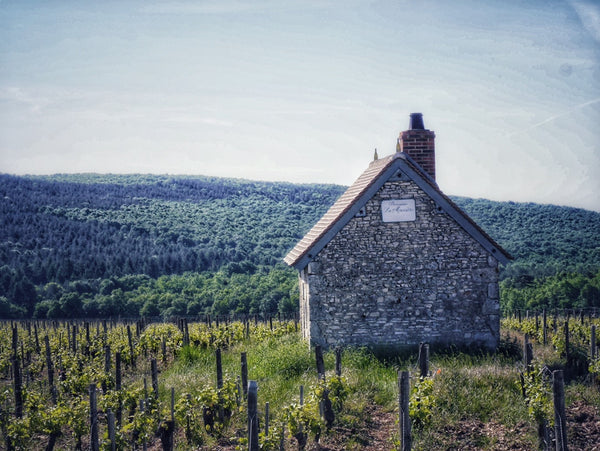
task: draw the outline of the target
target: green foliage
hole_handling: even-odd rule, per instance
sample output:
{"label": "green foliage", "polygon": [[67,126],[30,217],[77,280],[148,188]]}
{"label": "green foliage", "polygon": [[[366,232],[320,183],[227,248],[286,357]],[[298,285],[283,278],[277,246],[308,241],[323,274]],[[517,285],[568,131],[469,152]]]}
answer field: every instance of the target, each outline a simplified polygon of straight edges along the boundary
{"label": "green foliage", "polygon": [[8,299],[4,296],[0,296],[0,318],[5,318],[7,319],[24,317],[27,313],[25,308],[21,306],[12,303],[8,301]]}
{"label": "green foliage", "polygon": [[[0,318],[32,317],[42,318],[143,316],[172,316],[233,313],[254,314],[292,313],[297,311],[298,296],[295,271],[277,266],[285,254],[321,216],[343,191],[344,187],[329,185],[299,185],[189,176],[115,175],[90,174],[18,177],[0,174],[0,289]],[[577,307],[600,305],[600,283],[586,279],[599,271],[600,214],[578,209],[544,205],[495,202],[455,197],[454,201],[517,259],[501,270],[501,278],[508,280],[502,291],[502,307],[506,311],[543,305]],[[571,275],[550,288],[550,296],[524,290],[537,279],[566,273]],[[576,280],[577,273],[586,281]]]}
{"label": "green foliage", "polygon": [[596,356],[596,358],[590,361],[589,371],[590,373],[595,375],[596,377],[600,375],[600,357]]}
{"label": "green foliage", "polygon": [[451,198],[476,222],[515,258],[515,262],[503,269],[502,278],[524,279],[551,276],[564,271],[582,273],[597,272],[600,265],[600,249],[597,245],[600,240],[600,213],[581,209],[529,203],[497,202],[481,199],[472,199],[460,197]]}
{"label": "green foliage", "polygon": [[[167,400],[168,388],[175,387],[175,411],[176,437],[185,437],[187,444],[177,443],[182,449],[215,448],[223,437],[238,437],[246,428],[245,403],[239,397],[237,382],[232,375],[239,373],[239,352],[247,352],[249,377],[259,383],[259,412],[264,402],[270,402],[270,435],[260,433],[260,449],[277,449],[285,426],[287,448],[291,440],[307,446],[307,441],[325,440],[332,431],[352,429],[354,443],[347,446],[364,446],[360,432],[368,430],[373,407],[397,415],[397,369],[412,364],[399,358],[380,360],[366,349],[346,349],[343,353],[343,377],[329,376],[334,360],[333,351],[325,352],[326,382],[319,381],[314,366],[314,357],[293,324],[274,321],[272,331],[268,324],[249,325],[250,336],[245,335],[247,325],[240,323],[213,325],[212,329],[196,323],[189,323],[191,341],[199,340],[188,365],[177,357],[160,363],[160,399],[145,393],[141,377],[148,377],[148,360],[155,357],[157,343],[167,338],[169,351],[178,350],[178,356],[186,352],[178,329],[171,324],[148,325],[140,335],[132,337],[137,368],[124,363],[124,388],[117,392],[109,378],[106,389],[97,391],[102,448],[107,447],[106,430],[106,413],[109,408],[114,412],[120,403],[123,407],[122,427],[116,432],[120,448],[128,449],[144,442],[153,450],[158,445],[157,430],[170,416],[170,404]],[[55,407],[51,402],[44,368],[38,362],[34,337],[28,333],[24,323],[18,323],[20,356],[31,355],[29,382],[25,391],[25,412],[22,420],[15,420],[11,410],[14,398],[8,378],[3,379],[0,395],[0,446],[18,442],[23,449],[38,449],[49,434],[62,433],[57,449],[74,449],[89,432],[88,381],[100,377],[104,366],[103,346],[108,343],[114,352],[120,348],[123,356],[129,354],[126,326],[116,323],[105,332],[93,323],[88,344],[83,326],[76,330],[78,349],[74,353],[67,339],[73,332],[73,324],[56,323],[46,329],[57,374],[58,402]],[[417,419],[414,430],[414,449],[431,449],[457,447],[448,433],[466,421],[496,424],[517,435],[523,449],[532,449],[526,425],[529,421],[528,406],[523,401],[514,360],[501,356],[455,354],[449,355],[432,355],[431,365],[435,370],[435,379],[417,380],[411,395],[411,415]],[[325,389],[338,413],[335,427],[327,432],[319,413],[318,406]],[[228,345],[221,350],[225,377],[223,389],[219,390],[214,386],[214,347],[215,342]],[[0,343],[10,342],[11,332],[10,323],[0,323]],[[0,347],[0,364],[11,356],[10,346]],[[300,385],[307,388],[303,407],[297,400]],[[152,340],[143,334],[160,336],[160,340]],[[532,396],[531,406],[537,406],[538,398]],[[147,357],[142,350],[142,343],[146,347]],[[573,327],[574,337],[580,333]]]}
{"label": "green foliage", "polygon": [[202,354],[198,348],[190,345],[186,345],[181,348],[177,356],[178,361],[184,365],[187,366],[194,364],[202,359]]}
{"label": "green foliage", "polygon": [[160,407],[157,399],[151,396],[142,401],[140,409],[136,410],[130,421],[123,426],[121,431],[126,434],[131,434],[136,442],[140,444],[151,441],[159,425],[159,409]]}
{"label": "green foliage", "polygon": [[551,427],[554,421],[552,397],[552,392],[550,384],[546,374],[548,370],[536,363],[531,370],[523,373],[521,382],[526,396],[525,401],[526,401],[530,418],[538,423],[544,423],[546,420]]}
{"label": "green foliage", "polygon": [[253,368],[255,376],[259,379],[265,379],[274,373],[284,378],[296,378],[307,372],[312,370],[314,366],[314,359],[307,345],[292,336],[284,336],[281,340],[267,339],[263,341],[263,344],[256,349],[253,359]]}
{"label": "green foliage", "polygon": [[183,393],[175,404],[175,416],[176,422],[184,428],[188,445],[202,445],[204,442],[204,437],[201,431],[204,430],[202,413],[199,407],[201,402],[199,397],[195,397],[188,393]]}
{"label": "green foliage", "polygon": [[30,425],[30,417],[24,417],[22,418],[17,418],[11,419],[5,427],[4,433],[6,441],[10,443],[10,447],[16,451],[25,450],[29,450],[29,441],[32,436],[32,431]]}
{"label": "green foliage", "polygon": [[[223,272],[229,278],[236,274],[252,275],[261,266],[272,266],[281,260],[284,254],[318,219],[341,193],[344,188],[331,185],[298,185],[200,177],[142,176],[93,176],[17,177],[0,174],[0,269],[0,291],[5,293],[9,304],[24,307],[28,316],[33,313],[36,301],[60,301],[55,292],[44,292],[41,288],[53,282],[66,285],[76,280],[92,281],[141,274],[151,278],[188,272]],[[290,303],[286,289],[257,301],[256,311],[289,311]],[[111,298],[105,298],[89,305],[94,315],[115,316],[129,313],[120,305],[111,305]],[[63,315],[79,315],[84,298],[71,298],[57,304]],[[94,293],[108,296],[115,288],[104,282]],[[186,314],[173,303],[169,315]],[[156,313],[148,302],[145,314]],[[65,309],[72,301],[75,310]],[[124,287],[123,292],[130,291],[132,287]]]}
{"label": "green foliage", "polygon": [[298,442],[300,448],[303,449],[308,437],[318,437],[324,429],[324,424],[319,415],[319,406],[317,396],[307,398],[309,399],[302,406],[298,403],[292,403],[286,406],[283,411],[283,416],[289,436],[295,438]]}
{"label": "green foliage", "polygon": [[325,398],[325,392],[332,404],[333,409],[338,412],[342,410],[344,401],[348,398],[349,391],[347,379],[342,376],[333,375],[324,380],[320,380],[314,390],[316,396],[319,401],[323,401]]}
{"label": "green foliage", "polygon": [[506,279],[501,282],[501,309],[506,313],[522,310],[578,308],[595,308],[600,307],[600,269],[595,274],[563,273],[537,279],[531,279],[525,283],[521,280],[513,278]]}
{"label": "green foliage", "polygon": [[[255,272],[250,274],[227,273],[226,269],[217,272],[189,273],[178,275],[163,275],[156,279],[140,276],[127,276],[102,280],[96,288],[97,292],[84,295],[73,292],[64,293],[58,300],[50,299],[44,300],[36,304],[33,316],[39,318],[57,318],[89,316],[94,317],[123,315],[128,316],[161,316],[166,319],[178,316],[210,314],[214,315],[247,314],[275,315],[296,312],[298,307],[297,274],[291,269],[278,265],[271,268],[257,267]],[[55,283],[58,290],[71,289],[69,285],[63,288],[60,284]]]}
{"label": "green foliage", "polygon": [[[279,425],[270,426],[268,435],[263,431],[259,431],[259,450],[268,451],[280,451],[280,446],[285,437],[284,436],[284,425],[283,423]],[[248,449],[248,440],[247,436],[238,438],[238,443],[236,447],[236,451],[244,451]]]}
{"label": "green foliage", "polygon": [[266,451],[276,451],[280,450],[280,445],[284,437],[284,425],[283,424],[279,425],[275,425],[271,426],[270,427],[268,436],[264,431],[259,432],[259,449]]}
{"label": "green foliage", "polygon": [[239,402],[237,384],[231,377],[225,377],[223,381],[223,387],[219,389],[208,386],[203,388],[200,392],[197,398],[199,403],[203,410],[205,425],[208,432],[215,434],[221,434],[228,424],[230,417],[236,411]]}
{"label": "green foliage", "polygon": [[[583,325],[578,318],[569,318],[568,326],[569,336],[569,355],[572,360],[571,363],[576,359],[585,360],[587,355],[587,350],[590,345],[592,325],[600,326],[600,322],[596,317]],[[556,319],[556,331],[554,328],[554,316],[551,320],[547,320],[547,328],[546,333],[548,342],[551,344],[557,357],[564,358],[566,355],[566,339],[565,326],[567,319],[563,317]],[[543,326],[540,321],[536,328],[536,322],[534,317],[522,318],[520,322],[517,318],[506,318],[502,320],[502,326],[507,329],[515,330],[528,335],[539,343],[543,343]],[[598,343],[599,338],[597,335],[596,340]]]}
{"label": "green foliage", "polygon": [[436,407],[436,401],[434,391],[434,382],[433,378],[421,377],[414,385],[411,391],[409,402],[409,413],[412,423],[415,428],[422,429],[430,423]]}

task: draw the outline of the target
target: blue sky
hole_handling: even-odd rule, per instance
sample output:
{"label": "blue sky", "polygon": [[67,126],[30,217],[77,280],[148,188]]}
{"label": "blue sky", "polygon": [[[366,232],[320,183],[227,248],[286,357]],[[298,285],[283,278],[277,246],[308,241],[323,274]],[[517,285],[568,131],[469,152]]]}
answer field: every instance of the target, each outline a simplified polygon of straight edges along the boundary
{"label": "blue sky", "polygon": [[351,184],[369,164],[375,147],[381,157],[394,152],[397,134],[408,127],[410,112],[423,112],[426,127],[436,132],[437,181],[446,194],[502,200],[526,201],[575,206],[600,211],[600,3],[589,0],[549,1],[530,0],[320,1],[225,0],[211,1],[45,1],[0,1],[0,172],[18,174],[45,174],[70,172],[199,174],[262,180]]}

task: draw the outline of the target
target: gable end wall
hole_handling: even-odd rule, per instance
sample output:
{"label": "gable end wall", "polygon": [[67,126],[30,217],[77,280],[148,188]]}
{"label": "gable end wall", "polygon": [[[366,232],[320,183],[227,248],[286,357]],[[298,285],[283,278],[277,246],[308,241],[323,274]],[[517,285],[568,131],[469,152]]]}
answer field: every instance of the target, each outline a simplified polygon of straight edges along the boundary
{"label": "gable end wall", "polygon": [[[366,216],[352,218],[300,273],[300,312],[303,334],[311,343],[329,347],[341,345],[410,346],[422,342],[461,345],[478,345],[495,349],[499,338],[499,310],[498,261],[446,214],[439,211],[434,201],[412,181],[388,181],[365,205]],[[392,199],[415,199],[416,221],[383,223],[380,202]]]}

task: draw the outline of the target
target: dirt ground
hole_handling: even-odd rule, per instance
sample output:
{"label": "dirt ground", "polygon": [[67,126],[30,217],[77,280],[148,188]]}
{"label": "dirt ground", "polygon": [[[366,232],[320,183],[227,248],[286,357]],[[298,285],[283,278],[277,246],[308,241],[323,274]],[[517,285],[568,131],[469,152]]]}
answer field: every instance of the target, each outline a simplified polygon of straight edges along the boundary
{"label": "dirt ground", "polygon": [[[475,420],[466,420],[453,427],[449,427],[440,432],[440,450],[477,450],[482,449],[505,450],[531,450],[530,446],[519,441],[519,436],[523,435],[525,430],[532,426],[527,424],[519,424],[515,429],[509,429],[494,421],[485,423]],[[380,407],[370,406],[368,414],[370,421],[362,429],[353,430],[334,429],[333,433],[323,438],[319,444],[313,444],[309,449],[314,450],[333,451],[354,450],[377,451],[390,450],[394,449],[394,439],[398,438],[398,427],[395,413],[384,412]],[[598,408],[579,401],[567,408],[568,444],[569,450],[594,451],[600,451],[600,413]],[[479,445],[483,436],[487,442],[494,444],[489,447],[483,448]]]}
{"label": "dirt ground", "polygon": [[[394,441],[398,439],[397,413],[387,412],[377,405],[369,405],[366,414],[367,422],[354,428],[336,426],[317,443],[308,443],[306,450],[311,451],[346,451],[353,450],[376,451],[387,451],[395,449]],[[532,447],[519,440],[532,425],[528,424],[520,424],[512,429],[494,421],[486,423],[476,420],[465,420],[454,426],[449,426],[436,433],[436,441],[439,437],[439,447],[433,448],[441,450],[472,451],[484,449],[491,450],[501,450],[530,451]],[[600,413],[598,408],[581,401],[577,401],[567,408],[568,448],[572,451],[600,451]],[[232,440],[224,439],[216,446],[210,447],[210,451],[234,451],[237,444]],[[297,443],[292,439],[286,443],[286,450],[297,450]],[[158,451],[162,449],[160,442],[156,441],[147,450]],[[484,447],[478,444],[483,442],[494,444]],[[184,442],[183,437],[176,437],[178,443]],[[201,447],[198,451],[209,451],[209,448]]]}

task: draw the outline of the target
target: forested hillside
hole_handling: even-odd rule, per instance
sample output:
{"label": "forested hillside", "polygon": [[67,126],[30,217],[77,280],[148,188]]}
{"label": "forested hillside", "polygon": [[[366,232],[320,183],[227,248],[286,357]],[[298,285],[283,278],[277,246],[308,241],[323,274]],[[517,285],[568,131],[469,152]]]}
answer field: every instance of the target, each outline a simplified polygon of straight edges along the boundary
{"label": "forested hillside", "polygon": [[[0,317],[28,315],[57,317],[80,315],[104,316],[145,314],[246,313],[289,311],[294,305],[295,272],[281,266],[281,259],[346,188],[332,185],[301,185],[191,176],[143,175],[97,175],[13,176],[0,174]],[[589,276],[600,268],[600,214],[584,210],[544,205],[505,203],[454,197],[454,201],[515,257],[515,261],[503,270],[502,277],[517,281],[516,287],[529,286],[536,277],[575,272]],[[161,280],[160,295],[148,298]],[[279,280],[283,288],[275,290],[273,280]],[[250,298],[266,296],[266,291],[272,292],[268,300]]]}
{"label": "forested hillside", "polygon": [[452,199],[515,258],[514,262],[503,271],[503,278],[524,275],[536,277],[548,276],[567,271],[572,272],[593,272],[600,268],[600,213],[581,209],[529,203],[497,202],[481,199],[456,197]]}

